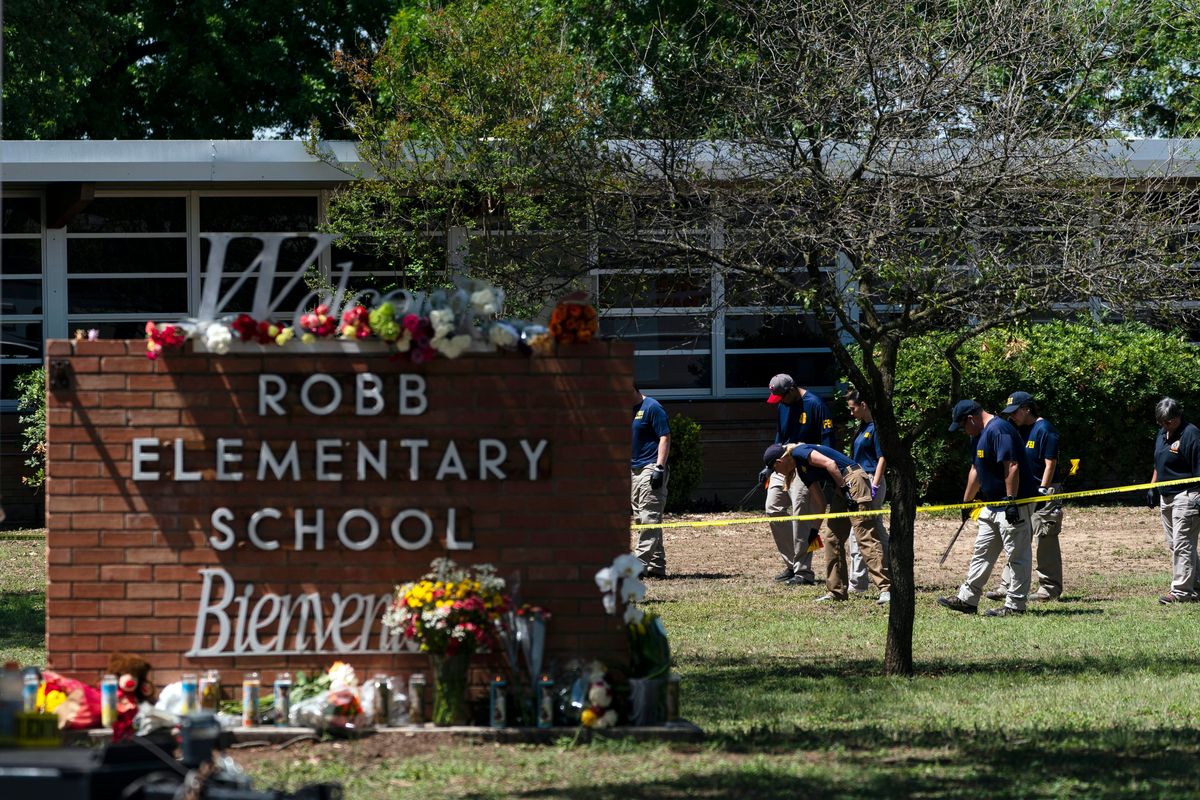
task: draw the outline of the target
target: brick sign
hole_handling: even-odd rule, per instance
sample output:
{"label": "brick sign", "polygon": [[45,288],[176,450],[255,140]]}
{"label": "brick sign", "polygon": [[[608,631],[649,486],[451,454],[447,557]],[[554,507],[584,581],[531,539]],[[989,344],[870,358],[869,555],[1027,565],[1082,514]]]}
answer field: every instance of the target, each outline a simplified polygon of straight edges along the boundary
{"label": "brick sign", "polygon": [[632,392],[631,346],[610,342],[562,348],[554,358],[482,353],[419,365],[359,354],[198,353],[188,349],[147,361],[143,341],[53,342],[47,346],[52,388],[48,408],[47,542],[48,546],[47,648],[50,661],[59,670],[93,677],[115,650],[138,652],[151,661],[161,682],[186,669],[314,669],[340,658],[366,670],[415,667],[424,661],[380,619],[396,584],[419,577],[437,556],[464,564],[491,563],[529,601],[552,609],[548,654],[622,659],[623,641],[612,617],[605,616],[592,575],[629,545],[628,411]]}

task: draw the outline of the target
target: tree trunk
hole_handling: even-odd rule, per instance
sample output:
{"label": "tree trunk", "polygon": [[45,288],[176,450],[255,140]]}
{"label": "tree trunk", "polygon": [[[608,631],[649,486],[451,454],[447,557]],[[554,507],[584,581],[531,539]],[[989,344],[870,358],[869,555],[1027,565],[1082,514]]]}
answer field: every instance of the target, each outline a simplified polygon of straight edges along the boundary
{"label": "tree trunk", "polygon": [[912,647],[915,610],[914,541],[916,497],[916,471],[912,459],[900,457],[890,461],[893,484],[889,486],[891,508],[889,562],[892,584],[888,623],[888,633],[885,651],[885,675],[913,676],[913,651]]}

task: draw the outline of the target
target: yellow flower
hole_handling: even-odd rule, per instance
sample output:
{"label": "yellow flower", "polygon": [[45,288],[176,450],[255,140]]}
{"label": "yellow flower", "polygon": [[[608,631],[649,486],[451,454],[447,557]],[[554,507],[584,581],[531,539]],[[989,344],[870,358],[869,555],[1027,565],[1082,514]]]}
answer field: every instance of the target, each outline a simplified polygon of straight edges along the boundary
{"label": "yellow flower", "polygon": [[598,714],[589,708],[584,710],[581,714],[580,720],[582,725],[586,727],[592,727],[598,719]]}
{"label": "yellow flower", "polygon": [[44,705],[45,713],[55,713],[58,708],[67,700],[67,695],[60,691],[54,690],[46,694]]}

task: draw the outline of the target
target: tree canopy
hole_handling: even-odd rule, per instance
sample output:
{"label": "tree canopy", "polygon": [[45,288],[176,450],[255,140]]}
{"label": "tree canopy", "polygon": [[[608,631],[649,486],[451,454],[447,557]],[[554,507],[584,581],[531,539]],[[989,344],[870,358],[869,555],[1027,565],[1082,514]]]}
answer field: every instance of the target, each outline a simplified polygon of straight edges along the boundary
{"label": "tree canopy", "polygon": [[394,0],[259,0],[249,3],[208,0],[166,3],[149,0],[12,0],[3,6],[4,69],[2,135],[6,139],[250,138],[254,136],[289,136],[306,130],[312,118],[330,123],[337,118],[337,105],[347,92],[347,81],[331,65],[334,50],[354,52],[384,39]]}

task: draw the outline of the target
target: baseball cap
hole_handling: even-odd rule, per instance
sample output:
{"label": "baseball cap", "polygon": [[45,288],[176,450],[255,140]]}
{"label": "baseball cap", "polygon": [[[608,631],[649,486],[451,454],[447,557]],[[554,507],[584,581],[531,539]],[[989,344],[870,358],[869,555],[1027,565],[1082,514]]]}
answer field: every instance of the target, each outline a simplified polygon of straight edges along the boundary
{"label": "baseball cap", "polygon": [[959,400],[954,407],[952,411],[952,422],[948,429],[952,432],[959,430],[963,421],[970,415],[982,411],[981,407],[975,400]]}
{"label": "baseball cap", "polygon": [[764,464],[769,467],[773,466],[775,462],[786,454],[787,451],[783,444],[772,444],[765,449],[763,456]]}
{"label": "baseball cap", "polygon": [[781,373],[774,376],[769,383],[770,396],[767,398],[767,402],[773,404],[778,404],[786,392],[796,387],[794,380],[790,375]]}
{"label": "baseball cap", "polygon": [[1033,396],[1026,392],[1018,391],[1013,393],[1008,397],[1006,407],[1002,409],[1002,414],[1011,414],[1023,406],[1034,401]]}

